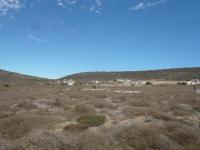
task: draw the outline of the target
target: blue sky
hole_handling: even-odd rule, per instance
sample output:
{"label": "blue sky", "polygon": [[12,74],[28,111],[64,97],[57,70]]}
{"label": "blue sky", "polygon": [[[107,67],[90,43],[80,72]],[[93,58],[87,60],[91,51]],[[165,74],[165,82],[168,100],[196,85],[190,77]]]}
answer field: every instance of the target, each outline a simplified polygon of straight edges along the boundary
{"label": "blue sky", "polygon": [[78,72],[89,71],[112,71],[139,70],[180,67],[193,67],[200,66],[200,0],[47,0],[0,0],[0,68],[3,69],[42,77],[55,78]]}

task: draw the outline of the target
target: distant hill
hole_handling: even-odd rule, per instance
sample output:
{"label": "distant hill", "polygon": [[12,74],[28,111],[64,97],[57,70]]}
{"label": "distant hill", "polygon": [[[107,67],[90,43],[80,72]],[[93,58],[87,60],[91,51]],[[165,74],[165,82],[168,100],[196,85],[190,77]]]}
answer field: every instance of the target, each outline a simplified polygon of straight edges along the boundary
{"label": "distant hill", "polygon": [[[197,68],[183,68],[167,69],[155,70],[139,71],[135,71],[115,72],[86,72],[70,75],[59,79],[72,79],[89,81],[92,80],[96,80],[105,81],[118,79],[123,78],[123,79],[140,80],[153,80],[151,79],[160,80],[185,80],[196,79],[200,79],[200,67],[195,67]],[[39,81],[37,82],[46,81],[51,81],[51,80],[44,78],[37,77],[33,76],[25,75],[19,73],[11,72],[3,70],[0,69],[0,82],[30,82]]]}
{"label": "distant hill", "polygon": [[47,81],[48,79],[41,78],[39,77],[24,75],[19,73],[11,72],[3,70],[0,69],[0,82],[27,82],[42,81]]}
{"label": "distant hill", "polygon": [[119,79],[119,78],[135,80],[149,80],[153,79],[160,80],[185,80],[196,79],[200,79],[200,67],[195,67],[197,68],[182,68],[168,69],[156,70],[138,71],[134,71],[116,72],[89,72],[79,73],[71,75],[61,78],[62,79],[68,79],[87,80],[105,80],[103,81],[110,80]]}

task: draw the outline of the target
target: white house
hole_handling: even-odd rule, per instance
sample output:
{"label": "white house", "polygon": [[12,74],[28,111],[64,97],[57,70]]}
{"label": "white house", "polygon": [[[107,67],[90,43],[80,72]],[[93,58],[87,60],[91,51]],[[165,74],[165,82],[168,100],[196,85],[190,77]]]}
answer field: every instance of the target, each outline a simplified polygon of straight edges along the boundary
{"label": "white house", "polygon": [[64,79],[62,83],[65,85],[70,86],[74,86],[76,82],[75,81],[71,79],[67,80],[65,78],[65,81]]}
{"label": "white house", "polygon": [[188,81],[187,80],[187,85],[200,85],[200,80],[196,79]]}
{"label": "white house", "polygon": [[100,84],[100,81],[96,80],[91,82],[94,84]]}
{"label": "white house", "polygon": [[119,84],[123,84],[125,86],[131,86],[135,84],[135,81],[134,81],[127,79],[118,79],[116,80]]}
{"label": "white house", "polygon": [[147,82],[145,81],[135,81],[134,86],[145,86]]}

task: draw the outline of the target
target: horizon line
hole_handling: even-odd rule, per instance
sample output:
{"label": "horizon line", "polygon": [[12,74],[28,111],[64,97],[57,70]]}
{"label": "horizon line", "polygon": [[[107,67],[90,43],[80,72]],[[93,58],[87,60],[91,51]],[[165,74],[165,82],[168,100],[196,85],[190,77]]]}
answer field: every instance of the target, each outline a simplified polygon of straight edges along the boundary
{"label": "horizon line", "polygon": [[185,66],[187,67],[170,67],[166,68],[168,67],[164,68],[147,69],[135,70],[103,70],[99,71],[101,70],[96,71],[98,70],[84,71],[76,72],[64,75],[64,76],[57,77],[53,78],[45,77],[34,75],[24,73],[15,71],[9,70],[3,68],[2,70],[0,67],[0,71],[10,72],[11,73],[15,73],[21,75],[33,77],[46,79],[53,80],[57,80],[65,77],[70,76],[77,74],[88,73],[109,73],[114,72],[112,73],[127,72],[139,72],[152,71],[167,70],[182,69],[187,69],[200,68],[200,66],[187,66],[189,67]]}

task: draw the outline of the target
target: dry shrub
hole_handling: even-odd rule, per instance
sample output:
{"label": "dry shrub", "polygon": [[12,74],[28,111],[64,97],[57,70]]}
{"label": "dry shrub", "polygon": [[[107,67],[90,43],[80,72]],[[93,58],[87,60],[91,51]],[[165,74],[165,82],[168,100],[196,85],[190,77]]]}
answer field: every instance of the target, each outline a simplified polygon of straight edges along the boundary
{"label": "dry shrub", "polygon": [[58,98],[57,97],[53,103],[53,105],[59,107],[63,106],[64,102],[63,104],[63,101],[62,101]]}
{"label": "dry shrub", "polygon": [[200,105],[196,105],[198,106],[194,106],[193,109],[196,111],[200,113]]}
{"label": "dry shrub", "polygon": [[4,87],[11,87],[10,84],[4,84]]}
{"label": "dry shrub", "polygon": [[13,140],[21,138],[28,135],[32,130],[33,129],[38,129],[36,128],[42,129],[46,128],[47,129],[52,128],[55,123],[56,120],[53,117],[41,116],[28,115],[24,116],[16,116],[16,115],[11,117],[3,119],[0,120],[0,137],[4,138],[5,139],[9,139]]}
{"label": "dry shrub", "polygon": [[96,98],[99,99],[104,99],[108,97],[106,93],[104,92],[98,91],[96,92],[92,91],[91,95]]}
{"label": "dry shrub", "polygon": [[136,150],[161,150],[165,149],[166,150],[171,150],[173,147],[173,142],[168,138],[164,135],[160,134],[159,133],[158,129],[156,129],[150,126],[132,126],[130,127],[125,129],[116,135],[116,137],[119,142],[125,149]]}
{"label": "dry shrub", "polygon": [[128,101],[128,104],[135,107],[148,107],[149,106],[149,102],[145,100],[141,99],[132,99]]}
{"label": "dry shrub", "polygon": [[62,129],[65,131],[72,132],[80,132],[85,130],[89,127],[87,125],[79,124],[71,124],[66,126]]}
{"label": "dry shrub", "polygon": [[12,148],[11,144],[9,144],[9,142],[1,138],[0,139],[0,150],[11,150]]}
{"label": "dry shrub", "polygon": [[16,106],[21,109],[25,109],[29,110],[31,109],[35,109],[38,107],[30,102],[32,101],[22,101]]}
{"label": "dry shrub", "polygon": [[121,95],[117,98],[121,101],[124,102],[126,102],[128,100],[127,96]]}
{"label": "dry shrub", "polygon": [[75,142],[69,140],[73,140],[75,141],[77,139],[67,139],[62,135],[49,132],[42,132],[41,130],[41,133],[38,133],[35,135],[30,136],[26,138],[24,138],[13,146],[14,148],[11,150],[78,150],[76,145]]}
{"label": "dry shrub", "polygon": [[171,122],[166,122],[165,127],[166,125],[165,131],[166,135],[170,137],[173,141],[182,146],[189,145],[194,145],[198,143],[200,139],[200,129],[198,128],[192,127],[176,121],[169,121]]}
{"label": "dry shrub", "polygon": [[98,99],[92,102],[94,106],[94,107],[99,108],[105,108],[116,109],[116,106],[109,102],[105,100]]}
{"label": "dry shrub", "polygon": [[193,114],[192,112],[187,111],[180,109],[174,109],[173,111],[173,115],[178,116],[189,116]]}
{"label": "dry shrub", "polygon": [[71,102],[69,102],[63,99],[57,98],[56,97],[55,101],[52,102],[53,107],[54,106],[63,108],[63,110],[67,111],[71,109],[71,105],[73,105],[73,104],[72,100]]}
{"label": "dry shrub", "polygon": [[3,111],[8,111],[10,108],[10,104],[2,101],[1,103],[0,101],[0,112]]}
{"label": "dry shrub", "polygon": [[66,136],[65,136],[62,134],[58,134],[46,132],[35,136],[27,138],[21,143],[16,144],[15,149],[12,150],[124,150],[122,149],[118,149],[119,146],[114,145],[111,140],[111,137],[97,133],[86,132],[80,133],[80,135],[75,137],[71,134],[70,133]]}
{"label": "dry shrub", "polygon": [[5,138],[6,139],[17,139],[29,134],[31,130],[31,126],[24,117],[14,117],[10,118],[7,118],[0,121],[0,133],[1,137]]}
{"label": "dry shrub", "polygon": [[13,112],[4,111],[0,112],[0,119],[2,119],[10,117],[14,115],[16,113]]}
{"label": "dry shrub", "polygon": [[173,116],[170,114],[166,112],[161,112],[160,110],[152,109],[148,109],[147,111],[149,115],[153,116],[153,118],[160,119],[160,120],[169,121],[173,119]]}
{"label": "dry shrub", "polygon": [[193,114],[194,112],[193,113],[192,109],[187,108],[182,106],[183,105],[174,104],[170,104],[170,111],[172,111],[172,113],[176,116],[189,116]]}
{"label": "dry shrub", "polygon": [[138,116],[144,116],[146,112],[146,109],[144,108],[140,108],[128,106],[126,107],[125,107],[123,111],[124,115],[125,115],[129,118],[134,118]]}
{"label": "dry shrub", "polygon": [[78,144],[78,150],[120,150],[119,147],[119,146],[114,145],[114,144],[111,137],[106,135],[97,133],[86,132],[84,133],[79,137]]}
{"label": "dry shrub", "polygon": [[89,93],[81,93],[80,89],[79,91],[69,91],[71,92],[67,94],[70,94],[68,95],[70,99],[74,99],[74,98],[80,101],[83,101],[94,98],[93,96],[88,94]]}
{"label": "dry shrub", "polygon": [[80,104],[78,105],[74,108],[74,112],[78,115],[83,115],[95,113],[95,109],[90,105],[84,104]]}

